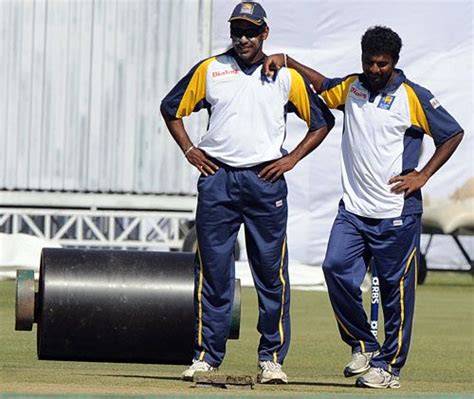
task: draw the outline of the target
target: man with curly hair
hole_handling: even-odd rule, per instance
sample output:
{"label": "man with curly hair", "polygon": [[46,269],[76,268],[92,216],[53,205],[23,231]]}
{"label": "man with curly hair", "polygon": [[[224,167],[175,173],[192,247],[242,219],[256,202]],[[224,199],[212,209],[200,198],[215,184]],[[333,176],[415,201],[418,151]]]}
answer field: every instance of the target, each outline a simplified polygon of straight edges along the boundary
{"label": "man with curly hair", "polygon": [[[362,38],[362,73],[349,75],[343,78],[329,78],[283,54],[269,56],[264,64],[264,73],[270,74],[287,64],[307,77],[330,108],[344,111],[341,159],[343,194],[331,233],[323,266],[331,303],[333,307],[341,337],[352,348],[352,358],[343,370],[346,377],[359,376],[355,384],[360,387],[383,388],[400,388],[399,374],[407,359],[412,329],[421,229],[422,199],[420,190],[434,173],[450,158],[463,137],[463,129],[428,90],[408,80],[401,69],[396,69],[402,44],[399,35],[387,27],[375,26],[367,30]],[[385,340],[381,346],[372,332],[362,302],[361,286],[370,260],[379,279],[385,325]],[[436,146],[434,154],[424,167],[417,171],[422,141],[425,134],[432,137]]]}

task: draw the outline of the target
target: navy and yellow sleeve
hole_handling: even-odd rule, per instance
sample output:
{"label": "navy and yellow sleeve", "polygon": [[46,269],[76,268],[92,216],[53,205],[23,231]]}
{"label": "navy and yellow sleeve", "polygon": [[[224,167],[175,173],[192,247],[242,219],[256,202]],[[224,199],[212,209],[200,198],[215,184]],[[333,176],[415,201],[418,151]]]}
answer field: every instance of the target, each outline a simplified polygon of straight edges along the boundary
{"label": "navy and yellow sleeve", "polygon": [[407,92],[411,120],[412,126],[419,128],[426,134],[430,135],[433,139],[436,147],[438,147],[450,138],[459,133],[463,132],[462,127],[457,122],[441,105],[430,91],[408,80],[403,84]]}
{"label": "navy and yellow sleeve", "polygon": [[329,108],[343,110],[345,105],[346,100],[351,84],[357,79],[358,75],[354,74],[341,78],[327,78],[323,81],[321,89],[321,96]]}
{"label": "navy and yellow sleeve", "polygon": [[312,88],[309,82],[300,74],[295,70],[289,67],[289,71],[291,78],[291,84],[288,102],[288,112],[295,112],[299,117],[305,121],[310,131],[314,131],[326,125],[329,131],[334,125],[334,117],[327,107]]}
{"label": "navy and yellow sleeve", "polygon": [[196,112],[203,108],[206,104],[206,78],[208,66],[216,57],[212,57],[200,62],[189,71],[164,98],[161,103],[161,109],[165,111],[171,118],[178,119],[189,115],[193,112]]}

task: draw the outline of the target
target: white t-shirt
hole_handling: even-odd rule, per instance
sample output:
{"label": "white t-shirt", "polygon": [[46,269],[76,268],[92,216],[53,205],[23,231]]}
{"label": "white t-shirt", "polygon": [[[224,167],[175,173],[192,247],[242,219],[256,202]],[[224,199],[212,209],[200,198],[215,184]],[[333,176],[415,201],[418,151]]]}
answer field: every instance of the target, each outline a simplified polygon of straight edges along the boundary
{"label": "white t-shirt", "polygon": [[273,79],[264,77],[261,72],[262,62],[249,66],[244,65],[230,49],[224,54],[204,60],[195,66],[171,91],[162,102],[162,106],[170,116],[180,118],[206,107],[210,115],[208,129],[202,136],[197,146],[208,155],[232,167],[249,167],[265,162],[280,158],[285,152],[282,147],[286,132],[286,112],[294,112],[307,123],[309,130],[316,130],[328,124],[333,125],[333,117],[324,104],[299,73],[292,69],[282,68]]}
{"label": "white t-shirt", "polygon": [[410,172],[417,167],[424,133],[432,136],[437,146],[463,130],[429,91],[407,80],[401,69],[396,71],[396,77],[381,92],[371,93],[363,80],[363,75],[350,75],[344,78],[326,79],[323,84],[322,96],[328,107],[344,110],[344,125],[342,139],[341,163],[342,167],[343,200],[346,210],[360,216],[381,219],[422,212],[421,192],[418,191],[405,198],[403,194],[396,194],[390,191],[391,187],[388,182],[394,176]]}

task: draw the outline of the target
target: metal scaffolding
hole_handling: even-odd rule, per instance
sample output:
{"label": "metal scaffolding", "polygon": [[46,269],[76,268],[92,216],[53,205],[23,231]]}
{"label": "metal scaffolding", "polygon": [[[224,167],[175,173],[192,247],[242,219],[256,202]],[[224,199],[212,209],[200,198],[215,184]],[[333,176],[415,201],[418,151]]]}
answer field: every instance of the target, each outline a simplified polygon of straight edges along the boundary
{"label": "metal scaffolding", "polygon": [[190,225],[195,215],[191,212],[139,211],[95,210],[12,208],[0,208],[0,232],[13,234],[26,233],[62,246],[73,247],[111,248],[161,250],[181,250],[183,240],[189,230]]}
{"label": "metal scaffolding", "polygon": [[18,191],[0,191],[0,233],[13,234],[28,234],[39,238],[44,242],[67,247],[105,248],[157,250],[181,250],[184,239],[193,223],[195,215],[196,197],[191,196],[122,194]]}

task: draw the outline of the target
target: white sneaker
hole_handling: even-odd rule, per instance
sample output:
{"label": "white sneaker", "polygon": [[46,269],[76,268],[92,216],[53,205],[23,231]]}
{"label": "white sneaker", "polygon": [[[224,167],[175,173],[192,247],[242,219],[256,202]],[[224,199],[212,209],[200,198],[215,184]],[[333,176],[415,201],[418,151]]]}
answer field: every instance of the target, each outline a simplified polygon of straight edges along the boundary
{"label": "white sneaker", "polygon": [[346,366],[344,370],[344,377],[350,377],[355,376],[363,373],[369,370],[370,366],[370,360],[379,354],[379,351],[371,352],[362,352],[358,351],[352,353],[352,357],[350,361]]}
{"label": "white sneaker", "polygon": [[400,388],[400,382],[399,377],[392,374],[388,372],[381,368],[371,367],[369,371],[363,376],[358,378],[356,382],[356,386],[360,387],[381,388],[392,388],[396,389]]}
{"label": "white sneaker", "polygon": [[205,361],[201,361],[194,359],[192,365],[187,369],[183,372],[181,378],[185,381],[193,381],[194,374],[197,372],[204,372],[217,371],[217,368],[215,368],[206,362]]}
{"label": "white sneaker", "polygon": [[287,376],[282,370],[282,366],[278,363],[270,361],[259,361],[259,371],[257,377],[257,382],[264,384],[287,384],[288,380]]}

